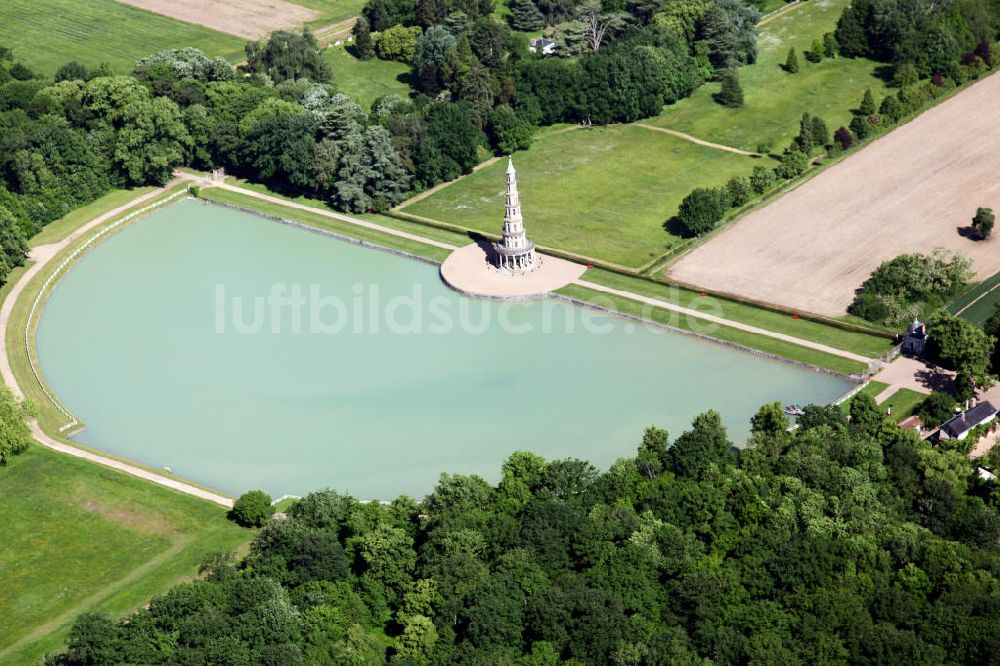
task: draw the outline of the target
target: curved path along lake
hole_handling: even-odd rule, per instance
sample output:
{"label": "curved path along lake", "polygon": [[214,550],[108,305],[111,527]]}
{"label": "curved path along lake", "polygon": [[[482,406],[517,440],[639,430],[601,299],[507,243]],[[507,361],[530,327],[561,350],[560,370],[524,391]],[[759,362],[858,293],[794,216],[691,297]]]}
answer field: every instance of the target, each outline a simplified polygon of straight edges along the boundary
{"label": "curved path along lake", "polygon": [[43,373],[58,396],[87,426],[76,438],[84,444],[159,468],[166,466],[185,478],[235,494],[258,486],[276,496],[331,486],[363,498],[423,497],[443,472],[480,474],[495,482],[501,462],[514,450],[532,450],[548,458],[579,457],[605,468],[620,456],[634,455],[646,425],[657,424],[677,437],[699,411],[718,408],[737,443],[746,437],[750,417],[764,401],[829,402],[851,388],[847,382],[684,336],[662,332],[553,300],[513,303],[467,299],[444,287],[434,266],[187,199],[134,224],[98,246],[73,267],[51,294],[38,327],[37,346]]}

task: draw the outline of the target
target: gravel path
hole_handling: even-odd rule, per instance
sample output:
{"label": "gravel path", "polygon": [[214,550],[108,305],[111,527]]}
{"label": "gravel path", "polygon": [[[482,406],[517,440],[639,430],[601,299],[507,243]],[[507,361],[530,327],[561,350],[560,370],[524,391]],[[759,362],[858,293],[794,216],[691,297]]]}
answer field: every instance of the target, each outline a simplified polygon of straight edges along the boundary
{"label": "gravel path", "polygon": [[716,149],[743,156],[759,158],[764,156],[760,153],[747,151],[733,147],[700,139],[688,134],[675,130],[637,122],[632,125],[645,129],[665,133],[670,135],[704,147]]}

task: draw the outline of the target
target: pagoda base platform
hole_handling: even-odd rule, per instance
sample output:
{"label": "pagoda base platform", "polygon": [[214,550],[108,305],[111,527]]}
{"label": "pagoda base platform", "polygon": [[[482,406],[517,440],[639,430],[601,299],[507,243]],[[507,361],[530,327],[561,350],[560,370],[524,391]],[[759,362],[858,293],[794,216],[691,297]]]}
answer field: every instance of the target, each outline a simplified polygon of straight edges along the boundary
{"label": "pagoda base platform", "polygon": [[490,261],[490,249],[487,243],[474,243],[453,251],[440,267],[440,273],[444,282],[452,288],[466,294],[479,297],[511,299],[525,299],[543,296],[580,278],[587,269],[584,265],[537,253],[533,267],[526,271],[511,271],[499,268]]}

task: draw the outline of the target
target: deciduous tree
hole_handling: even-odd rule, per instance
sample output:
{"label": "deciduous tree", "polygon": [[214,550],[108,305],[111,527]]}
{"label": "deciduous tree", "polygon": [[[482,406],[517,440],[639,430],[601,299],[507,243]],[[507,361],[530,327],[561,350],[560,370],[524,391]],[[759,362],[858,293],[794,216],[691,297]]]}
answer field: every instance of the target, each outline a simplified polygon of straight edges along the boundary
{"label": "deciduous tree", "polygon": [[995,224],[995,216],[992,209],[979,207],[972,221],[972,227],[982,239],[986,239],[990,238]]}
{"label": "deciduous tree", "polygon": [[233,518],[240,524],[247,527],[261,527],[269,520],[273,512],[270,495],[257,489],[242,494],[234,503],[232,511]]}

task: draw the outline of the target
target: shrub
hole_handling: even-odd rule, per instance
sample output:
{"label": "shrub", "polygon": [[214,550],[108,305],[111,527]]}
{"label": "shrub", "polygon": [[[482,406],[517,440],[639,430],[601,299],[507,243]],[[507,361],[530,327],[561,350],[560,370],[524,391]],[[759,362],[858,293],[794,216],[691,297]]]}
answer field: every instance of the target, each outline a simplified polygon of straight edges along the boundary
{"label": "shrub", "polygon": [[814,145],[819,146],[827,146],[830,142],[830,135],[826,123],[818,116],[813,116],[811,120],[810,130]]}
{"label": "shrub", "polygon": [[849,149],[854,144],[854,137],[851,131],[845,127],[841,127],[835,132],[834,139],[835,143],[845,150]]}
{"label": "shrub", "polygon": [[825,57],[832,58],[836,56],[839,50],[839,46],[833,32],[824,33],[823,40],[823,52]]}
{"label": "shrub", "polygon": [[196,184],[191,184],[188,189],[189,193],[192,197],[197,198],[200,196],[200,186]]}
{"label": "shrub", "polygon": [[919,79],[919,74],[916,68],[912,63],[904,62],[896,66],[892,81],[892,85],[899,88],[915,84]]}
{"label": "shrub", "polygon": [[784,66],[785,71],[789,73],[798,73],[800,68],[796,51],[795,51],[794,47],[789,49]]}
{"label": "shrub", "polygon": [[744,205],[752,198],[754,191],[748,179],[744,177],[735,176],[728,181],[726,187],[732,207],[738,207]]}
{"label": "shrub", "polygon": [[754,166],[750,179],[750,184],[754,192],[758,194],[764,194],[774,183],[774,172],[760,165]]}
{"label": "shrub", "polygon": [[816,63],[820,62],[824,56],[824,47],[822,42],[820,39],[816,39],[812,44],[811,48],[805,53],[805,57],[811,62]]}
{"label": "shrub", "polygon": [[979,207],[972,221],[972,228],[977,232],[981,239],[987,239],[991,236],[995,223],[995,216],[992,209]]}
{"label": "shrub", "polygon": [[687,234],[691,236],[701,235],[713,229],[722,218],[730,206],[729,192],[725,189],[698,188],[691,192],[681,203],[678,214],[678,219]]}
{"label": "shrub", "polygon": [[740,84],[737,71],[734,69],[729,69],[722,75],[721,88],[720,92],[714,96],[715,101],[725,106],[732,107],[742,107],[744,103],[744,96],[742,88]]}
{"label": "shrub", "polygon": [[788,150],[782,158],[781,163],[776,167],[775,172],[778,176],[786,180],[794,178],[804,173],[808,166],[809,161],[808,156],[799,150]]}
{"label": "shrub", "polygon": [[268,521],[273,513],[271,498],[267,493],[259,490],[253,490],[245,493],[236,500],[230,516],[239,524],[246,527],[261,527]]}
{"label": "shrub", "polygon": [[904,111],[901,103],[896,95],[888,95],[883,99],[879,109],[879,114],[888,119],[891,123],[896,123],[900,121],[904,115]]}
{"label": "shrub", "polygon": [[852,120],[849,127],[850,130],[859,140],[863,140],[869,136],[871,132],[871,126],[867,116],[855,115]]}

